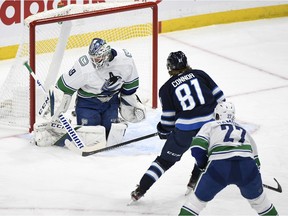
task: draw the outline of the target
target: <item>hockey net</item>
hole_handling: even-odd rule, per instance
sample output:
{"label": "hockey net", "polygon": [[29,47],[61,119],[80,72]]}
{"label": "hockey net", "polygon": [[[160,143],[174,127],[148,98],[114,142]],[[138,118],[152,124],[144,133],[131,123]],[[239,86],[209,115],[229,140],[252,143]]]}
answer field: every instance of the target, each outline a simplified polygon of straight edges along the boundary
{"label": "hockey net", "polygon": [[[45,96],[41,90],[35,85],[35,81],[30,75],[28,71],[23,64],[27,60],[33,70],[47,91],[56,81],[63,72],[69,70],[77,59],[88,52],[88,47],[92,39],[96,37],[105,39],[112,46],[127,49],[132,55],[134,59],[138,70],[140,83],[139,89],[137,93],[148,105],[154,108],[157,106],[157,27],[158,23],[157,12],[157,4],[153,2],[136,3],[133,1],[129,2],[120,2],[77,5],[69,5],[56,9],[36,14],[26,18],[23,33],[23,38],[20,44],[15,61],[3,85],[0,90],[0,123],[10,127],[27,128],[28,132],[32,130],[34,122],[39,118],[37,113],[44,101]],[[71,107],[74,106],[72,102]]]}

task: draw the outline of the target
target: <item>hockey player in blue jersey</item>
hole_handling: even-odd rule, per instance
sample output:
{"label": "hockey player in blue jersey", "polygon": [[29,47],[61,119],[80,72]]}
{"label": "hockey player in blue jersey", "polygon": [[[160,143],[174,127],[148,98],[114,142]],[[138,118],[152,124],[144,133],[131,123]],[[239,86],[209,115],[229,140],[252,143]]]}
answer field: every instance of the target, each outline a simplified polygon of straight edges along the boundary
{"label": "hockey player in blue jersey", "polygon": [[[161,139],[167,139],[160,154],[152,163],[141,179],[139,184],[136,189],[131,194],[131,199],[135,201],[139,200],[159,178],[181,158],[184,152],[189,149],[192,139],[197,133],[201,126],[213,119],[213,112],[218,102],[225,100],[224,94],[215,82],[202,70],[193,69],[188,65],[186,55],[181,51],[170,53],[167,59],[167,67],[170,78],[159,90],[159,95],[162,106],[162,111],[161,120],[157,126],[158,134]],[[192,172],[192,176],[188,184],[194,184],[200,172],[196,165]]]}
{"label": "hockey player in blue jersey", "polygon": [[250,134],[242,127],[234,121],[235,109],[233,104],[229,102],[221,102],[216,106],[214,114],[216,120],[205,124],[200,130],[192,142],[192,155],[195,159],[197,164],[202,172],[193,191],[189,196],[186,202],[181,208],[180,215],[197,215],[205,208],[206,204],[214,198],[216,194],[230,184],[236,185],[240,190],[242,196],[247,199],[253,209],[260,215],[279,215],[273,205],[268,199],[264,191],[260,171],[259,172],[260,164],[256,145]]}

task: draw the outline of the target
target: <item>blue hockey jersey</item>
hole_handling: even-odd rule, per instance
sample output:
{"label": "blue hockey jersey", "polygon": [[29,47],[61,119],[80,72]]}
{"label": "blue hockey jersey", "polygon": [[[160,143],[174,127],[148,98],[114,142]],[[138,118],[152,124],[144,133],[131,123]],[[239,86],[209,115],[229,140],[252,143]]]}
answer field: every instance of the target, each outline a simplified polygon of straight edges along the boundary
{"label": "blue hockey jersey", "polygon": [[213,120],[213,112],[218,102],[225,100],[225,97],[222,91],[209,75],[202,70],[190,69],[176,76],[172,76],[160,89],[159,92],[160,101],[162,105],[161,123],[166,129],[171,130],[175,127],[181,130],[187,131],[188,130],[198,130],[206,123]]}

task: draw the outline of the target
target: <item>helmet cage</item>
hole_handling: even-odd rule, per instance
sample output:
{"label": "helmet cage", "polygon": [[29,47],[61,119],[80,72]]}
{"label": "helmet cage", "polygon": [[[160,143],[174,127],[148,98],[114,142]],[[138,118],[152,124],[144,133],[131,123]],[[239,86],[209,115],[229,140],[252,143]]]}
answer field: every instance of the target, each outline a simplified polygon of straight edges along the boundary
{"label": "helmet cage", "polygon": [[89,47],[89,53],[88,51],[91,60],[94,66],[98,69],[102,67],[103,67],[104,64],[109,61],[111,50],[110,44],[109,46],[106,42],[107,41],[98,38],[94,38],[96,39],[93,39]]}

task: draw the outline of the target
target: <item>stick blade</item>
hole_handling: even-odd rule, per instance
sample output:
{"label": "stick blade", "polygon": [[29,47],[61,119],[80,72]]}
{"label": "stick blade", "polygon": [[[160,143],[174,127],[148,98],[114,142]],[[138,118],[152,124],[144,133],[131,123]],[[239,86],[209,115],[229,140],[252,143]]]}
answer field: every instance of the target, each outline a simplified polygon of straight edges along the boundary
{"label": "stick blade", "polygon": [[277,188],[278,192],[282,193],[282,188],[280,184],[276,179],[275,177],[274,179],[277,184]]}
{"label": "stick blade", "polygon": [[265,184],[263,184],[263,188],[264,187],[271,190],[281,193],[282,193],[282,188],[279,182],[274,178],[274,180],[277,184],[277,187],[275,187]]}
{"label": "stick blade", "polygon": [[83,156],[84,157],[91,155],[91,152],[99,151],[104,148],[105,148],[106,143],[104,142],[99,142],[95,143],[95,145],[90,146],[86,146],[80,149],[76,147],[74,142],[67,139],[64,142],[66,147],[70,150],[74,152],[79,155]]}

